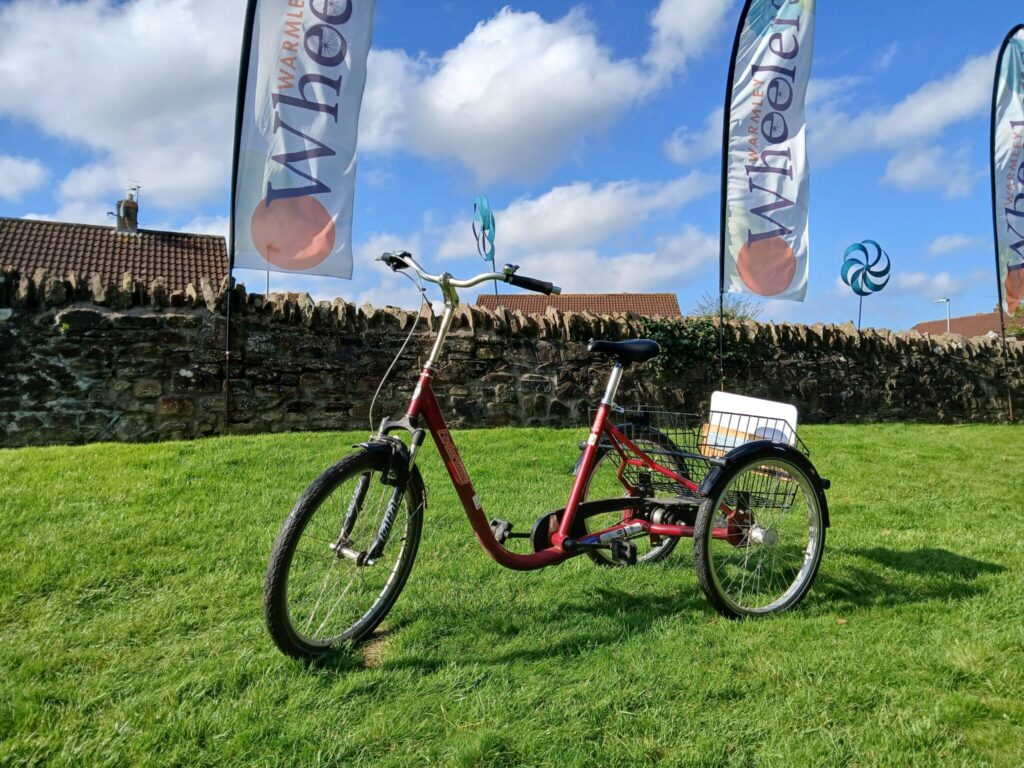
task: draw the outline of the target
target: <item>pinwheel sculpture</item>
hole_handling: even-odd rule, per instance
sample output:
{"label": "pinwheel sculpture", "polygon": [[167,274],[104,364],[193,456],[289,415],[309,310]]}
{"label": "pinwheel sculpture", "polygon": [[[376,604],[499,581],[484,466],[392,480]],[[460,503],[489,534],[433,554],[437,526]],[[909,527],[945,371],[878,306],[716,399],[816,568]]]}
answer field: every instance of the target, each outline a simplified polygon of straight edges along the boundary
{"label": "pinwheel sculpture", "polygon": [[846,249],[840,277],[860,298],[859,304],[857,330],[860,331],[864,297],[880,291],[886,287],[890,277],[891,263],[888,255],[877,242],[870,239],[850,246]]}

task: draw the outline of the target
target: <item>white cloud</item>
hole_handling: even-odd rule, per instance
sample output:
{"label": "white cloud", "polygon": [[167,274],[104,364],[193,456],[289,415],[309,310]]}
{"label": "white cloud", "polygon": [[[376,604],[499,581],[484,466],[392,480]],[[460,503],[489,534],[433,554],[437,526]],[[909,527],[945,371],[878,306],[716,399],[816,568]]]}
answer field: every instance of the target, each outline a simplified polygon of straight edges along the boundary
{"label": "white cloud", "polygon": [[927,83],[882,114],[874,123],[877,140],[889,146],[899,146],[908,140],[935,136],[950,125],[986,111],[990,106],[995,52],[968,59],[958,71],[939,80]]}
{"label": "white cloud", "polygon": [[[673,181],[648,183],[633,181],[616,181],[596,186],[586,181],[555,187],[539,197],[519,199],[495,213],[498,243],[502,253],[516,254],[530,252],[580,250],[603,243],[612,236],[632,229],[657,212],[671,212],[715,189],[715,177],[699,172],[692,172]],[[469,221],[453,224],[439,249],[439,258],[459,258],[475,254]]]}
{"label": "white cloud", "polygon": [[924,272],[907,272],[897,274],[893,280],[894,287],[903,293],[912,294],[922,299],[934,299],[953,295],[961,293],[965,286],[965,279],[952,276],[949,272],[945,271],[934,275]]}
{"label": "white cloud", "polygon": [[868,110],[856,114],[846,109],[853,96],[849,91],[858,84],[855,79],[841,78],[822,86],[809,104],[808,133],[812,156],[816,163],[828,163],[853,153],[881,148],[906,150],[923,140],[935,137],[951,125],[985,112],[989,106],[995,54],[991,53],[967,59],[956,72],[926,83],[891,107]]}
{"label": "white cloud", "polygon": [[864,82],[864,78],[860,76],[842,76],[840,77],[826,78],[814,77],[809,81],[806,98],[806,102],[809,108],[822,104],[841,102],[845,102],[851,99],[855,88]]}
{"label": "white cloud", "polygon": [[875,71],[879,72],[883,72],[889,69],[898,54],[899,48],[899,43],[893,42],[883,51],[874,65]]}
{"label": "white cloud", "polygon": [[361,148],[372,152],[402,149],[424,157],[451,159],[471,170],[480,181],[534,179],[566,159],[588,137],[606,129],[627,110],[662,85],[691,58],[704,52],[722,29],[730,4],[713,0],[664,0],[652,17],[652,37],[649,52],[643,59],[616,58],[598,40],[592,24],[581,7],[550,23],[535,12],[520,12],[507,8],[474,28],[461,43],[435,60],[413,58],[401,51],[375,51],[370,62],[365,103],[361,120]]}
{"label": "white cloud", "polygon": [[[836,276],[827,293],[828,296],[834,298],[844,298],[851,294],[851,288],[844,282],[840,276]],[[782,302],[788,304],[789,302]]]}
{"label": "white cloud", "polygon": [[678,274],[689,274],[711,264],[717,264],[720,246],[719,238],[706,233],[694,226],[688,225],[677,235],[661,240],[658,245],[657,255],[677,266]]}
{"label": "white cloud", "polygon": [[528,179],[558,164],[581,136],[604,129],[650,86],[636,62],[612,59],[608,51],[599,46],[590,23],[579,9],[550,24],[535,13],[516,13],[506,8],[490,21],[479,25],[459,46],[443,55],[439,68],[421,83],[412,98],[415,129],[408,132],[407,138],[422,155],[454,158],[473,170],[482,182],[505,178]]}
{"label": "white cloud", "polygon": [[173,231],[178,231],[195,234],[219,235],[226,238],[228,235],[230,227],[230,219],[226,216],[196,216],[185,224],[179,227],[173,227]]}
{"label": "white cloud", "polygon": [[[115,200],[104,200],[96,199],[69,201],[64,203],[56,211],[48,213],[32,212],[23,215],[23,218],[51,221],[71,222],[100,225],[113,222],[107,214],[108,211],[113,211]],[[139,223],[144,228],[148,228],[144,220]]]}
{"label": "white cloud", "polygon": [[645,58],[657,76],[663,77],[681,68],[688,60],[705,52],[711,44],[719,38],[735,15],[733,11],[733,2],[725,0],[663,0],[652,16],[651,23],[653,31],[650,49]]}
{"label": "white cloud", "polygon": [[130,179],[139,179],[148,202],[167,209],[191,209],[226,192],[230,173],[232,124],[242,13],[236,3],[208,3],[197,0],[138,0],[129,4],[98,0],[78,3],[18,0],[0,7],[0,36],[5,41],[0,50],[0,113],[29,121],[47,134],[73,142],[94,152],[97,160],[72,172],[57,188],[61,216],[94,221],[105,216]]}
{"label": "white cloud", "polygon": [[680,277],[694,272],[716,261],[718,253],[718,239],[692,226],[687,226],[678,235],[660,240],[655,251],[602,256],[594,250],[547,251],[542,254],[528,254],[517,259],[521,264],[521,273],[558,284],[566,293],[603,293],[665,291],[668,284]]}
{"label": "white cloud", "polygon": [[933,257],[980,246],[986,241],[982,238],[953,233],[940,236],[931,242],[926,250],[926,254]]}
{"label": "white cloud", "polygon": [[882,181],[903,191],[930,189],[940,189],[946,197],[951,199],[968,197],[982,172],[972,169],[966,150],[951,152],[939,146],[907,148],[899,152],[889,161]]}
{"label": "white cloud", "polygon": [[26,193],[38,188],[47,180],[49,174],[45,167],[36,160],[0,154],[0,199],[17,202]]}
{"label": "white cloud", "polygon": [[723,136],[723,126],[724,108],[718,107],[706,116],[704,126],[701,130],[692,130],[684,126],[677,129],[663,145],[663,150],[668,159],[680,165],[688,165],[713,156],[721,151]]}
{"label": "white cloud", "polygon": [[[163,212],[194,211],[207,202],[227,199],[235,93],[242,15],[240,3],[212,3],[199,0],[85,0],[15,0],[0,5],[0,82],[0,114],[29,122],[47,134],[72,142],[93,154],[89,163],[70,172],[56,187],[57,217],[100,222],[131,179],[143,187],[143,218],[149,205]],[[592,135],[598,134],[708,48],[722,29],[732,4],[715,0],[664,0],[651,17],[651,41],[647,56],[617,58],[600,40],[582,8],[549,22],[536,13],[505,9],[475,27],[462,42],[435,60],[397,50],[373,50],[362,117],[360,149],[372,152],[406,151],[429,158],[454,160],[484,180],[533,178],[568,159]]]}
{"label": "white cloud", "polygon": [[407,110],[413,91],[429,65],[424,61],[411,58],[402,50],[375,50],[370,50],[367,66],[367,77],[360,117],[358,144],[360,151],[375,152],[389,152],[402,145],[408,122]]}
{"label": "white cloud", "polygon": [[[308,293],[314,301],[343,299],[358,306],[368,303],[376,307],[393,306],[415,310],[420,304],[420,292],[409,279],[393,272],[376,259],[382,252],[404,249],[417,253],[420,248],[419,235],[406,236],[388,233],[378,233],[370,236],[355,247],[355,258],[360,267],[355,273],[352,280],[338,278],[287,273],[270,273],[269,280],[271,292],[289,292]],[[265,293],[267,282],[267,273],[259,270],[235,269],[236,281],[243,284],[253,293]],[[439,293],[435,286],[427,286],[429,298],[437,298]]]}
{"label": "white cloud", "polygon": [[[383,253],[404,250],[411,252],[420,262],[421,240],[420,235],[402,235],[391,233],[375,233],[355,247],[356,262],[364,267],[355,277],[350,294],[354,303],[361,305],[367,302],[377,307],[395,306],[413,310],[420,304],[420,293],[408,277],[394,272],[376,259]],[[430,300],[439,297],[439,290],[436,286],[425,284]],[[424,264],[427,271],[432,271],[429,265]],[[405,275],[413,276],[410,271],[404,271]]]}

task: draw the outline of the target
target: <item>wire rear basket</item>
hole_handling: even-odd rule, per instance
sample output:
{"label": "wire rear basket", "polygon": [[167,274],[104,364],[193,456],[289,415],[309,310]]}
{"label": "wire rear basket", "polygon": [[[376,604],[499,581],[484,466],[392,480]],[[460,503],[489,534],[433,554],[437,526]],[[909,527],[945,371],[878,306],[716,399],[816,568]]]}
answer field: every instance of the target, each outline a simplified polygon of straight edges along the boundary
{"label": "wire rear basket", "polygon": [[[651,460],[689,480],[695,486],[700,486],[712,465],[712,460],[721,458],[737,447],[749,442],[765,440],[791,446],[809,456],[808,450],[797,434],[794,426],[784,419],[711,410],[707,419],[695,414],[671,411],[660,407],[639,405],[614,409],[610,420],[620,432]],[[645,466],[640,457],[625,445],[626,453],[621,478],[634,487],[646,487],[684,497],[697,497],[695,490]],[[770,505],[788,506],[796,489],[776,482],[773,486],[779,497]],[[606,437],[602,439],[602,446],[611,451],[613,447]],[[767,484],[756,492],[759,498],[766,496]],[[765,480],[774,474],[766,467]],[[597,410],[591,408],[591,422]]]}
{"label": "wire rear basket", "polygon": [[797,434],[795,427],[787,419],[711,410],[707,421],[702,425],[698,448],[703,455],[714,457],[722,457],[735,448],[749,442],[765,440],[793,447],[808,457],[810,452]]}

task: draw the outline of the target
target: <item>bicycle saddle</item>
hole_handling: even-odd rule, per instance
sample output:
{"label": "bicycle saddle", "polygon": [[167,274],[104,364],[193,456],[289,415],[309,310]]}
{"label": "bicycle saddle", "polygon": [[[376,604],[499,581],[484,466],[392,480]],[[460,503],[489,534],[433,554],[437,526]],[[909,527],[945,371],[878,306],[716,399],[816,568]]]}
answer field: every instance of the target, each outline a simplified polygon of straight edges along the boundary
{"label": "bicycle saddle", "polygon": [[660,352],[660,346],[656,341],[648,339],[636,339],[616,342],[604,340],[591,340],[588,346],[588,351],[597,354],[603,354],[614,358],[620,363],[624,365],[631,363],[641,363],[657,357]]}

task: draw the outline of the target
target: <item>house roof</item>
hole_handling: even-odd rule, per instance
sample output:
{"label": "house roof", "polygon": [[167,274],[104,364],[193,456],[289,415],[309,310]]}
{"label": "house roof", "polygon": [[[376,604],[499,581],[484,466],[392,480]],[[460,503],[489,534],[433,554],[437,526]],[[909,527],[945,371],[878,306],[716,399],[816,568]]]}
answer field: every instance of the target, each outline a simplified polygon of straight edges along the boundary
{"label": "house roof", "polygon": [[681,313],[675,294],[665,293],[619,293],[615,294],[567,294],[547,296],[534,294],[481,294],[475,303],[479,306],[494,309],[500,305],[512,311],[519,310],[525,314],[543,314],[549,306],[565,312],[589,312],[600,315],[630,312],[637,315],[651,317],[680,317]]}
{"label": "house roof", "polygon": [[148,285],[155,277],[164,277],[169,291],[181,290],[190,282],[198,285],[200,277],[208,277],[218,287],[227,273],[227,255],[225,239],[220,236],[181,233],[139,229],[137,234],[117,234],[112,227],[0,217],[0,268],[8,271],[15,270],[30,275],[40,268],[57,277],[64,277],[69,273],[100,274],[104,280],[120,284],[125,272]]}
{"label": "house roof", "polygon": [[[950,322],[950,332],[969,338],[986,335],[990,332],[1000,334],[1000,314],[997,310],[989,313],[983,313],[959,317],[951,317]],[[924,322],[914,325],[912,330],[933,335],[940,335],[946,333],[946,319]],[[1005,319],[1008,326],[1009,320]]]}

